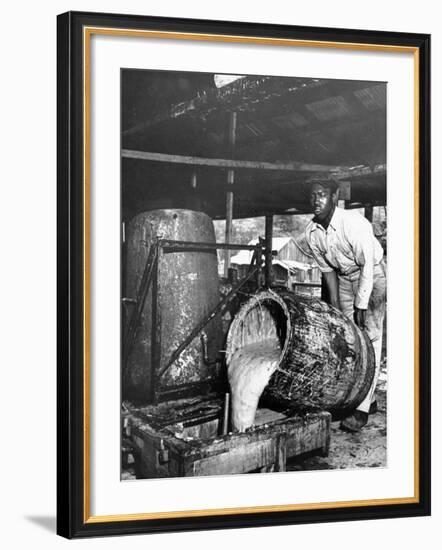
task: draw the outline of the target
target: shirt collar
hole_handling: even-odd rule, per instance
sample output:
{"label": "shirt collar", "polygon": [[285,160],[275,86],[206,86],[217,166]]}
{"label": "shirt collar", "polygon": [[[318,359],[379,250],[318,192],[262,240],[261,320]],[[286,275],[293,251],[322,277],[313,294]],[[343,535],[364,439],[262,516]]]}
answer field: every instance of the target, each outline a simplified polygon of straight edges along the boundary
{"label": "shirt collar", "polygon": [[[342,214],[342,209],[336,206],[328,227],[330,227],[335,231],[336,231]],[[318,228],[322,230],[322,231],[326,231],[322,225],[312,220],[313,224],[312,230],[316,230]]]}

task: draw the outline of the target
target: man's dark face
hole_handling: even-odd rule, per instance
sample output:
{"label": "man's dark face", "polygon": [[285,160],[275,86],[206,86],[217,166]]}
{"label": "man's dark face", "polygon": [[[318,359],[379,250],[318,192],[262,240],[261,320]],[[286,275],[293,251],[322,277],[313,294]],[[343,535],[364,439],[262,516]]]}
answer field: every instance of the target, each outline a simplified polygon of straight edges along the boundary
{"label": "man's dark face", "polygon": [[334,209],[336,194],[332,193],[330,189],[318,183],[314,183],[311,187],[310,201],[316,221],[321,222],[327,219],[331,214]]}

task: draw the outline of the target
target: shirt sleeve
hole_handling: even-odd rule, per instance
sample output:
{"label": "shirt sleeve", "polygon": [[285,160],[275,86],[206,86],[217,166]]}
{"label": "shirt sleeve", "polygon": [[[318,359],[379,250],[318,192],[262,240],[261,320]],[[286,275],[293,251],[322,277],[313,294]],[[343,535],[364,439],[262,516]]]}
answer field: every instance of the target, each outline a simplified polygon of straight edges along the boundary
{"label": "shirt sleeve", "polygon": [[324,256],[314,242],[311,233],[307,228],[305,234],[307,243],[311,251],[313,257],[322,273],[328,273],[333,271],[333,269],[325,260]]}
{"label": "shirt sleeve", "polygon": [[359,284],[354,303],[355,307],[361,309],[367,309],[370,297],[373,287],[374,265],[375,261],[374,238],[372,226],[369,221],[361,216],[358,220],[355,215],[355,220],[351,223],[347,229],[347,233],[349,241],[353,250],[356,264],[360,267],[361,272],[359,280]]}

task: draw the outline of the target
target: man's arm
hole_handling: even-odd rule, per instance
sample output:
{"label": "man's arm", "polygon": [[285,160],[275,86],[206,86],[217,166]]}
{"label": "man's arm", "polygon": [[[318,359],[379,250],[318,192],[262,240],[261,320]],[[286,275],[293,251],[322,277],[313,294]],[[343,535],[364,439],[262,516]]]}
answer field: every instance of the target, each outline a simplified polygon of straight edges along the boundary
{"label": "man's arm", "polygon": [[364,218],[359,219],[355,217],[354,224],[347,229],[350,233],[349,238],[354,254],[356,263],[360,268],[360,272],[359,283],[354,305],[356,310],[367,310],[369,299],[373,288],[374,266],[374,239],[372,225]]}
{"label": "man's arm", "polygon": [[340,305],[338,287],[338,280],[336,272],[332,270],[333,271],[323,272],[322,274],[325,280],[329,294],[329,300],[331,305],[339,309],[341,309]]}
{"label": "man's arm", "polygon": [[[330,304],[336,308],[341,310],[341,307],[339,299],[338,284],[338,280],[337,275],[335,271],[323,273],[323,275],[328,289],[329,295]],[[361,330],[365,330],[366,320],[366,309],[360,309],[355,306],[354,309],[354,322]]]}
{"label": "man's arm", "polygon": [[350,240],[355,256],[355,260],[361,271],[359,281],[358,291],[355,298],[354,309],[354,321],[359,328],[365,329],[366,321],[366,311],[373,286],[374,266],[374,239],[372,225],[364,218],[360,219],[356,218],[358,222],[356,227],[350,227]]}

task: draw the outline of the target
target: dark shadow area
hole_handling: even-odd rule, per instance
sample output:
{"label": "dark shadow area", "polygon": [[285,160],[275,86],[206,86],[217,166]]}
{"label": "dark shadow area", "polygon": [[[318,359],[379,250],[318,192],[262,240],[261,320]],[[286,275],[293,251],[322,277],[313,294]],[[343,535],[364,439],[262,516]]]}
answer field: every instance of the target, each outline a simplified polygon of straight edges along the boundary
{"label": "dark shadow area", "polygon": [[41,527],[45,530],[54,533],[56,532],[56,516],[25,516],[25,519]]}

